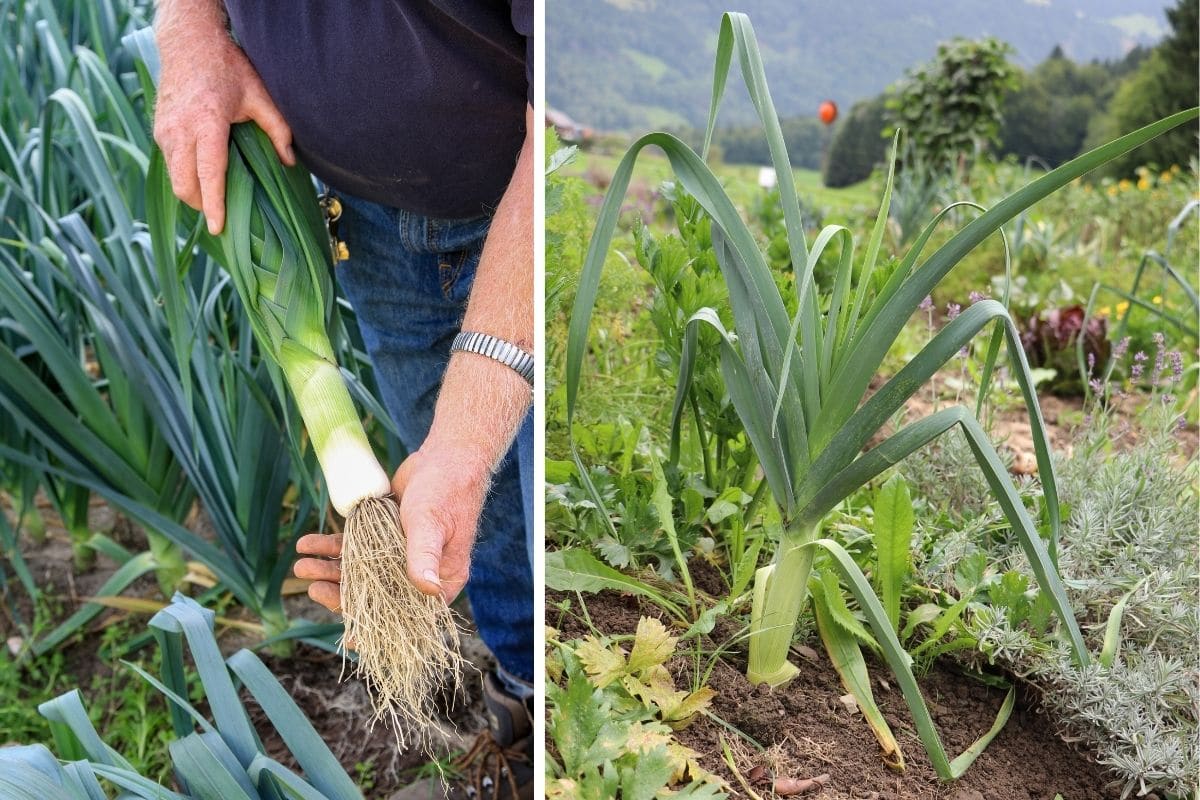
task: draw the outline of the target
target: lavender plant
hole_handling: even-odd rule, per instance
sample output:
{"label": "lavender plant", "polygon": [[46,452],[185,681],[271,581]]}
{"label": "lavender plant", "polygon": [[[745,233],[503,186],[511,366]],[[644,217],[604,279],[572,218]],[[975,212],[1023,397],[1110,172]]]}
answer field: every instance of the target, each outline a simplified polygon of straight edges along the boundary
{"label": "lavender plant", "polygon": [[[1131,378],[1124,385],[1093,379],[1095,397],[1070,456],[1059,459],[1058,474],[1063,504],[1069,511],[1063,522],[1059,565],[1071,604],[1080,616],[1086,641],[1095,658],[1079,668],[1050,618],[1042,628],[1001,605],[975,605],[967,629],[990,659],[1040,687],[1043,703],[1068,733],[1095,748],[1098,762],[1110,768],[1120,781],[1123,796],[1142,796],[1154,790],[1184,797],[1200,782],[1200,615],[1200,588],[1195,579],[1200,570],[1200,501],[1197,457],[1187,454],[1172,394],[1183,373],[1183,357],[1155,336],[1155,353],[1129,353],[1123,340],[1113,346]],[[1002,528],[1002,516],[974,486],[954,486],[952,479],[941,484],[942,499],[971,499],[959,508],[958,532],[941,538],[937,552],[915,561],[925,580],[951,587],[956,565],[983,549],[987,562],[1034,581],[1025,555],[1006,536],[979,537],[980,530]],[[1134,419],[1117,414],[1117,402],[1136,381],[1151,387]],[[954,439],[941,441],[939,457],[953,461]],[[901,470],[917,479],[922,465],[910,460]],[[1031,482],[1022,493],[1033,495]]]}

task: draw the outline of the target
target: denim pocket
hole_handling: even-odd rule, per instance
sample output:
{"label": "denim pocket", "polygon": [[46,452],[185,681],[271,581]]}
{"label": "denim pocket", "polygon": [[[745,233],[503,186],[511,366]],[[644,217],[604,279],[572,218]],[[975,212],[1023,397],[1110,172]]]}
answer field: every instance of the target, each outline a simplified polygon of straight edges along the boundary
{"label": "denim pocket", "polygon": [[447,299],[465,303],[469,294],[481,253],[482,243],[477,247],[443,255],[439,260],[439,280],[443,294]]}
{"label": "denim pocket", "polygon": [[397,209],[397,222],[402,244],[409,251],[417,253],[453,255],[458,252],[481,248],[490,224],[490,218],[484,217],[456,220],[428,217]]}

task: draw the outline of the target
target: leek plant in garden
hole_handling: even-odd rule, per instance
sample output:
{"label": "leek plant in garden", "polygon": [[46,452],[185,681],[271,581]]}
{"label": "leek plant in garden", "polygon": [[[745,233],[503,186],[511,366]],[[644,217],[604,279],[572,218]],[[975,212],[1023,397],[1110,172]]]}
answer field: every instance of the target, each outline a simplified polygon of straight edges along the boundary
{"label": "leek plant in garden", "polygon": [[[49,493],[66,498],[93,491],[143,525],[152,552],[133,554],[96,535],[87,540],[115,559],[120,569],[95,593],[100,599],[118,594],[142,573],[155,569],[167,598],[187,572],[183,551],[200,561],[246,607],[262,619],[268,636],[289,629],[279,594],[291,560],[288,548],[281,555],[279,516],[252,512],[250,498],[281,498],[291,478],[286,440],[254,372],[254,352],[195,347],[191,362],[174,362],[143,223],[139,223],[149,144],[132,94],[101,64],[128,59],[128,51],[115,45],[104,58],[83,47],[72,49],[48,34],[30,53],[3,52],[12,73],[39,53],[52,63],[60,62],[72,85],[54,88],[0,177],[1,197],[13,224],[0,251],[0,311],[13,333],[0,351],[0,407],[27,432],[35,447],[2,447],[0,456],[27,474],[45,476]],[[213,326],[203,340],[227,338],[238,325],[222,313],[220,287],[210,283],[202,299],[188,309],[196,318]],[[89,602],[34,646],[39,652],[52,648],[104,608]],[[221,543],[219,547],[181,525],[199,495]],[[194,413],[179,385],[190,375],[213,402]],[[239,470],[234,453],[254,452],[264,459]]]}
{"label": "leek plant in garden", "polygon": [[[249,322],[227,277],[209,259],[199,258],[170,306],[165,306],[162,277],[178,277],[170,268],[159,273],[145,223],[144,193],[150,152],[142,105],[148,99],[132,70],[134,46],[121,37],[143,23],[125,3],[0,3],[0,19],[15,26],[0,44],[0,90],[14,103],[0,106],[0,456],[6,472],[37,480],[63,509],[79,507],[88,493],[101,497],[140,525],[150,541],[150,553],[131,552],[84,528],[85,514],[73,514],[82,542],[112,558],[119,567],[111,578],[93,592],[104,603],[122,602],[113,596],[150,570],[157,572],[167,596],[187,572],[192,582],[216,593],[227,592],[262,623],[252,623],[269,639],[305,638],[320,647],[333,626],[297,624],[287,618],[282,599],[297,540],[324,501],[308,479],[309,465],[283,424],[290,407],[272,396],[272,369],[259,357]],[[58,645],[105,607],[90,601],[33,646],[41,653]],[[32,595],[37,587],[22,565],[13,538],[0,530],[0,544],[16,576]],[[183,527],[199,499],[214,537]],[[339,338],[343,359],[359,370],[355,353]],[[172,323],[187,331],[176,347]],[[101,50],[75,45],[87,35]]]}
{"label": "leek plant in garden", "polygon": [[[857,259],[855,235],[843,226],[827,225],[810,245],[805,236],[793,181],[786,177],[779,183],[797,296],[793,318],[756,240],[703,158],[670,133],[650,133],[635,141],[616,169],[599,214],[581,274],[569,328],[566,365],[568,433],[578,399],[591,314],[624,195],[639,153],[650,145],[665,151],[676,178],[712,221],[712,247],[727,285],[735,326],[728,332],[714,309],[701,309],[687,322],[672,424],[672,453],[677,453],[683,412],[692,402],[691,372],[701,327],[717,331],[725,387],[755,452],[784,524],[772,564],[759,570],[754,585],[747,677],[754,683],[786,684],[798,671],[786,658],[798,617],[805,603],[814,555],[822,549],[858,601],[902,689],[935,769],[946,779],[962,774],[992,734],[952,761],[946,756],[893,625],[865,577],[838,541],[821,537],[822,519],[844,499],[896,463],[952,428],[960,428],[1049,600],[1078,663],[1089,659],[1054,563],[1061,516],[1051,456],[1037,397],[1015,326],[1002,302],[983,300],[964,311],[879,390],[867,398],[870,382],[902,328],[941,279],[969,252],[1024,209],[1093,168],[1198,115],[1195,109],[1177,114],[1096,149],[1030,183],[962,227],[947,243],[928,256],[923,252],[946,210],[934,217],[900,260],[880,259],[893,179],[889,174],[879,212],[862,256]],[[1028,412],[1042,487],[1041,527],[1028,512],[975,414],[960,405],[945,409],[904,427],[864,454],[863,448],[928,378],[989,324],[992,328],[981,399],[1003,342]],[[744,15],[730,13],[722,19],[704,152],[711,138],[734,52],[765,134],[777,175],[792,174],[751,23]],[[813,276],[817,264],[835,242],[838,254],[832,285],[818,286]],[[590,487],[588,473],[571,442],[580,477]]]}
{"label": "leek plant in garden", "polygon": [[[77,689],[42,704],[38,711],[48,720],[61,763],[42,745],[0,749],[0,794],[7,800],[95,800],[109,797],[101,782],[119,788],[121,797],[155,800],[276,800],[291,798],[310,800],[361,800],[362,795],[300,709],[257,656],[245,649],[223,659],[214,634],[214,614],[187,597],[176,596],[173,603],[151,618],[150,627],[161,649],[163,666],[161,681],[132,664],[125,664],[158,689],[169,703],[175,737],[168,747],[179,789],[178,793],[138,774],[122,755],[104,743],[88,715]],[[239,687],[250,693],[303,771],[303,777],[268,755],[239,695]],[[190,651],[212,722],[192,704],[184,659],[184,643]]]}
{"label": "leek plant in garden", "polygon": [[[1084,329],[1095,311],[1097,297],[1101,291],[1109,292],[1124,300],[1126,309],[1120,314],[1112,339],[1121,342],[1129,328],[1130,316],[1137,308],[1173,328],[1177,335],[1194,344],[1199,336],[1197,322],[1200,317],[1200,295],[1184,274],[1174,267],[1169,259],[1172,246],[1181,226],[1193,215],[1200,215],[1200,200],[1191,199],[1168,225],[1164,249],[1161,253],[1148,249],[1141,257],[1129,289],[1099,282],[1094,286],[1089,297],[1084,322]],[[1152,284],[1157,292],[1157,301],[1144,299],[1144,290],[1139,294],[1148,267],[1158,267],[1153,272],[1161,273],[1158,283]],[[1169,290],[1176,290],[1182,297],[1186,314],[1174,313],[1164,305]],[[1081,374],[1088,374],[1084,351],[1084,336],[1077,339],[1076,354]],[[1118,359],[1112,356],[1103,368],[1102,382],[1106,382],[1111,375]],[[1090,394],[1093,387],[1087,386]]]}

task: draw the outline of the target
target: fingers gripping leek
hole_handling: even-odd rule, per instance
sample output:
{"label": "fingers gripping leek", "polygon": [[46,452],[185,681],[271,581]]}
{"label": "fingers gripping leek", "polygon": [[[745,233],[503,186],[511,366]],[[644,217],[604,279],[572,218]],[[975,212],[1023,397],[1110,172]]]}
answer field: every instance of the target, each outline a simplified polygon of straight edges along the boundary
{"label": "fingers gripping leek", "polygon": [[[328,235],[309,174],[299,167],[284,168],[265,134],[250,122],[234,126],[228,158],[225,228],[218,237],[200,236],[201,245],[226,268],[244,305],[262,355],[277,364],[297,406],[321,468],[333,507],[347,519],[343,536],[341,606],[346,628],[343,643],[352,643],[358,657],[356,671],[373,690],[377,718],[390,721],[402,745],[410,737],[424,744],[436,727],[433,700],[441,686],[456,679],[462,665],[455,622],[443,598],[422,595],[406,577],[405,542],[389,478],[375,456],[338,365],[326,328],[334,297]],[[178,210],[163,169],[149,187],[151,208]],[[170,243],[157,243],[156,253],[179,254],[173,225],[151,227],[169,232]]]}

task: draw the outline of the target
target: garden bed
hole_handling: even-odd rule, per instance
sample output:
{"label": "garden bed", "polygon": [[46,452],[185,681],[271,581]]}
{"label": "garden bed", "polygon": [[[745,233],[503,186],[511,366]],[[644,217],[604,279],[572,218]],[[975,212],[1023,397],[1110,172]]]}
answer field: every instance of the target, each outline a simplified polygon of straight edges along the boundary
{"label": "garden bed", "polygon": [[[393,733],[383,724],[370,725],[372,710],[365,687],[358,680],[344,679],[341,656],[300,642],[287,656],[260,653],[264,662],[368,798],[387,797],[431,768],[429,755],[417,749],[398,750]],[[39,659],[35,669],[54,678],[40,686],[31,676],[27,682],[30,696],[15,699],[31,707],[77,685],[100,728],[118,751],[137,734],[112,722],[123,704],[144,702],[149,710],[159,715],[166,710],[163,698],[147,685],[134,688],[142,680],[104,648],[106,629],[117,627],[123,637],[146,629],[147,614],[107,609],[65,644]],[[80,571],[73,568],[70,539],[47,504],[41,504],[47,532],[41,543],[22,536],[22,555],[58,618],[40,624],[54,626],[97,591],[117,567],[103,555],[90,568]],[[469,626],[461,641],[463,653],[479,671],[465,671],[462,691],[456,699],[448,689],[442,701],[446,730],[438,748],[442,755],[462,751],[486,724],[482,700],[481,674],[491,667],[491,656]],[[102,502],[93,501],[89,516],[91,529],[108,531],[116,541],[134,548],[146,546],[138,528]],[[253,699],[243,690],[242,699],[263,742],[265,753],[290,768],[299,769],[294,758]],[[8,644],[4,659],[25,644],[11,616],[32,620],[35,608],[19,590],[13,592],[17,606],[0,615],[0,638]],[[335,617],[301,593],[285,599],[289,618],[327,622]],[[242,647],[253,648],[261,636],[217,624],[218,643],[226,657]],[[170,730],[147,731],[145,760],[151,773],[169,762],[165,747],[155,743]],[[121,594],[126,598],[162,601],[154,578],[147,574]],[[151,640],[143,650],[123,656],[155,674],[151,661],[156,644]],[[257,621],[235,606],[217,614],[249,623]],[[20,734],[0,728],[0,746]],[[202,532],[203,519],[194,514],[187,527]],[[0,497],[0,512],[12,516],[8,497]],[[41,741],[51,746],[50,730],[43,723]],[[209,710],[201,700],[195,704],[203,714]],[[31,674],[28,661],[20,668]],[[470,615],[465,602],[459,610]]]}
{"label": "garden bed", "polygon": [[[1121,796],[1086,749],[1072,747],[1059,737],[1051,720],[1039,712],[1036,693],[1022,687],[1012,717],[963,778],[950,784],[939,782],[913,729],[908,711],[886,668],[872,662],[876,699],[899,741],[907,766],[901,775],[887,768],[867,723],[838,699],[846,693],[815,636],[801,656],[791,656],[802,668],[798,677],[783,689],[750,686],[744,675],[744,655],[733,654],[717,663],[708,685],[717,692],[710,709],[717,718],[740,730],[766,749],[762,753],[711,718],[701,717],[676,735],[681,742],[701,754],[700,765],[728,781],[732,796],[747,797],[722,755],[721,734],[730,742],[740,774],[762,797],[771,797],[771,777],[806,779],[827,773],[830,782],[818,793],[803,795],[841,800],[1052,800],[1061,793],[1063,800],[1107,800]],[[943,659],[921,679],[922,687],[948,750],[957,754],[991,726],[1005,693],[961,672],[953,663]],[[609,591],[584,596],[588,619],[604,634],[632,634],[641,616],[662,617],[660,609],[635,597]],[[563,640],[586,636],[590,631],[577,612],[562,614],[557,604],[570,596],[552,592],[547,595],[547,623],[558,624]],[[709,647],[737,632],[718,628]],[[690,667],[686,657],[679,657],[670,665],[683,673]],[[686,685],[686,676],[677,675],[676,685]]]}

